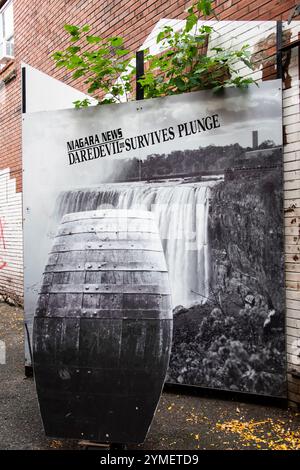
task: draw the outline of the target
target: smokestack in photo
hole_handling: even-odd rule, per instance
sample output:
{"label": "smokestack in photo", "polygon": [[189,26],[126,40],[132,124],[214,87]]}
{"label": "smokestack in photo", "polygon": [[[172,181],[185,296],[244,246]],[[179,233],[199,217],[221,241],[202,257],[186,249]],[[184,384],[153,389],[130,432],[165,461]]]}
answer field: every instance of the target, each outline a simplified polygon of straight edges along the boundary
{"label": "smokestack in photo", "polygon": [[258,131],[256,130],[254,131],[252,131],[252,145],[254,150],[258,148]]}

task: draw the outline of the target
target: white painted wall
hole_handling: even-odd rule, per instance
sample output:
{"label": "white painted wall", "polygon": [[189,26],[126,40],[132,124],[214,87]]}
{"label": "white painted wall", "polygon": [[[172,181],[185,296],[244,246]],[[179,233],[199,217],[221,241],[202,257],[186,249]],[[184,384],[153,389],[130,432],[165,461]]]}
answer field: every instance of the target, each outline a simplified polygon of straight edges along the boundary
{"label": "white painted wall", "polygon": [[0,170],[0,295],[7,296],[16,301],[23,296],[23,257],[22,234],[22,193],[16,193],[16,182],[15,178],[11,177],[9,169]]}

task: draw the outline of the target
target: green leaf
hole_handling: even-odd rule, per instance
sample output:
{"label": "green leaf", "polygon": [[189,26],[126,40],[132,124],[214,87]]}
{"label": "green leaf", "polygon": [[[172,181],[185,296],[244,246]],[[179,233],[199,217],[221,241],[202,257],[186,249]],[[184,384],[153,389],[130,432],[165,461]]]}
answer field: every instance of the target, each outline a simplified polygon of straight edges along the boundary
{"label": "green leaf", "polygon": [[103,39],[97,36],[86,36],[86,41],[90,44],[94,44],[98,43]]}
{"label": "green leaf", "polygon": [[79,51],[80,51],[81,48],[78,46],[70,46],[66,49],[69,53],[74,54],[75,54]]}
{"label": "green leaf", "polygon": [[113,37],[109,39],[110,42],[113,47],[118,47],[122,46],[123,42],[123,38],[121,37],[116,37],[118,36],[114,37]]}
{"label": "green leaf", "polygon": [[64,29],[68,32],[73,36],[79,36],[80,31],[79,27],[78,27],[74,25],[66,24],[64,25]]}
{"label": "green leaf", "polygon": [[76,70],[73,74],[72,77],[75,79],[82,77],[85,73],[85,69],[80,69]]}
{"label": "green leaf", "polygon": [[179,77],[177,77],[174,79],[174,83],[176,86],[180,91],[184,91],[186,87],[186,85],[183,79]]}
{"label": "green leaf", "polygon": [[90,26],[88,25],[86,25],[82,27],[82,32],[88,32],[90,30]]}
{"label": "green leaf", "polygon": [[65,60],[60,60],[56,62],[56,67],[60,68],[64,66],[65,66],[66,68],[67,64]]}
{"label": "green leaf", "polygon": [[251,69],[253,69],[254,65],[252,62],[247,59],[243,58],[242,59],[243,63],[248,67]]}
{"label": "green leaf", "polygon": [[63,54],[61,51],[57,51],[52,54],[52,58],[57,61],[58,60],[60,60],[62,58]]}
{"label": "green leaf", "polygon": [[106,98],[101,101],[98,103],[99,105],[114,104],[116,103],[116,101],[113,97],[111,98]]}
{"label": "green leaf", "polygon": [[196,14],[191,14],[187,17],[186,22],[185,31],[187,32],[191,31],[196,24],[197,24],[198,18]]}
{"label": "green leaf", "polygon": [[211,34],[209,33],[213,32],[213,28],[211,26],[203,25],[202,25],[200,30],[202,33]]}
{"label": "green leaf", "polygon": [[156,43],[158,43],[164,40],[172,39],[171,38],[174,33],[174,32],[173,28],[169,27],[165,27],[162,31],[159,32],[156,39]]}
{"label": "green leaf", "polygon": [[164,31],[162,31],[157,35],[156,42],[158,43],[162,41],[164,39],[165,35]]}
{"label": "green leaf", "polygon": [[68,68],[75,68],[79,66],[80,65],[84,65],[84,62],[82,58],[78,56],[74,55],[75,56],[71,56],[69,60]]}
{"label": "green leaf", "polygon": [[210,49],[218,53],[223,51],[223,48],[219,47],[214,47]]}
{"label": "green leaf", "polygon": [[129,49],[116,49],[116,51],[115,51],[118,56],[122,56],[127,54],[131,52],[130,51]]}
{"label": "green leaf", "polygon": [[75,107],[75,108],[79,109],[80,108],[87,107],[91,104],[89,99],[85,99],[83,100],[77,100],[73,102],[73,103]]}
{"label": "green leaf", "polygon": [[100,87],[100,83],[98,81],[94,81],[88,89],[88,93],[90,94],[99,89]]}
{"label": "green leaf", "polygon": [[211,0],[201,0],[197,2],[197,8],[199,12],[204,14],[206,16],[210,15],[212,11],[212,4]]}

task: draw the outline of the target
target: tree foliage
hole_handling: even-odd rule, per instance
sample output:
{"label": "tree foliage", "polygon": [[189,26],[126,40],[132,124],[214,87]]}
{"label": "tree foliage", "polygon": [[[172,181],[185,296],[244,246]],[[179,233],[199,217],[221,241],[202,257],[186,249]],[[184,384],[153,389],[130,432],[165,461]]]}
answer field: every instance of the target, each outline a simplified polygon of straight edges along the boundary
{"label": "tree foliage", "polygon": [[[77,79],[81,77],[85,78],[84,83],[88,85],[87,92],[96,99],[98,100],[99,104],[107,104],[119,102],[124,94],[128,100],[128,95],[132,90],[132,78],[135,72],[133,67],[130,64],[131,59],[128,55],[130,51],[124,48],[123,42],[123,38],[116,36],[107,38],[91,35],[85,35],[86,43],[95,45],[95,49],[91,51],[84,50],[82,46],[76,45],[71,45],[63,51],[57,51],[52,55],[57,67],[63,67],[74,72],[72,75],[73,79]],[[73,43],[78,43],[84,34],[89,32],[89,26],[87,25],[81,28],[73,25],[65,25],[65,29],[70,35],[70,41]],[[88,99],[74,101],[74,103],[77,108],[89,106],[90,102]]]}
{"label": "tree foliage", "polygon": [[[228,50],[221,47],[212,47],[207,55],[208,41],[214,30],[212,26],[199,22],[200,18],[214,14],[211,0],[199,0],[188,9],[186,21],[184,26],[179,32],[170,26],[166,26],[157,34],[157,42],[160,46],[160,54],[152,55],[147,52],[145,56],[146,70],[143,77],[138,79],[144,90],[145,98],[149,98],[170,95],[204,89],[211,89],[217,91],[227,87],[237,87],[244,88],[255,81],[250,77],[243,77],[238,74],[235,69],[237,63],[242,62],[252,70],[249,50],[247,45],[242,46],[239,50]],[[65,29],[70,35],[71,44],[65,50],[54,52],[53,57],[57,67],[63,67],[74,72],[72,76],[75,80],[83,76],[88,87],[87,92],[101,104],[114,103],[132,99],[133,91],[133,83],[136,71],[134,58],[124,46],[124,41],[122,37],[116,36],[105,38],[89,34],[91,28],[87,25],[81,27],[70,25],[65,25]],[[76,108],[90,105],[89,99],[74,102]],[[83,42],[96,46],[91,50],[85,50]]]}

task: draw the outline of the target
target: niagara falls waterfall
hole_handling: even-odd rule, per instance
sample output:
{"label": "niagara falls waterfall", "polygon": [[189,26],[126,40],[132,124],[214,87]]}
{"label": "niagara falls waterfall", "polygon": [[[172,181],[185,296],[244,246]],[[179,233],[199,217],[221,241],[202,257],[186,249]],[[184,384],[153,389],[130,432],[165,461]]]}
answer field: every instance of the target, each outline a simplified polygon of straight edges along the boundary
{"label": "niagara falls waterfall", "polygon": [[174,182],[154,183],[139,182],[131,183],[116,183],[100,185],[96,188],[83,189],[64,192],[59,196],[57,211],[59,218],[68,213],[108,208],[149,210],[155,214],[159,229],[168,268],[172,294],[173,307],[180,305],[187,307],[194,303],[204,302],[209,293],[209,255],[207,234],[208,230],[208,215],[210,188],[216,181],[209,181],[181,184]]}

